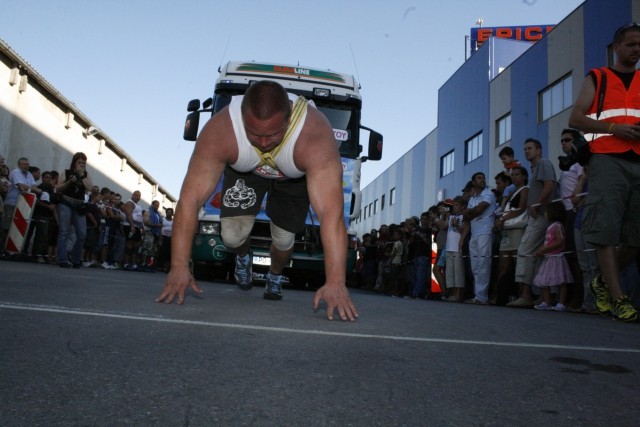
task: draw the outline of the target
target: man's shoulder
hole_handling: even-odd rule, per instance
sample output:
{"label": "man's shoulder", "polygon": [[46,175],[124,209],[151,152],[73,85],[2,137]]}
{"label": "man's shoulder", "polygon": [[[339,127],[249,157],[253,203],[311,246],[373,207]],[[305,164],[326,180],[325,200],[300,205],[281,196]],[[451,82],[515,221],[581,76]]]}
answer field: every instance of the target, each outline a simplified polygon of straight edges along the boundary
{"label": "man's shoulder", "polygon": [[553,172],[554,177],[555,175],[555,169],[552,162],[549,159],[545,158],[541,158],[538,162],[536,166],[536,169],[542,171],[547,171],[552,170]]}
{"label": "man's shoulder", "polygon": [[332,158],[339,159],[337,146],[333,130],[326,117],[318,110],[309,106],[305,121],[295,146],[294,155],[294,159],[300,166],[301,170],[305,170],[316,165],[321,166],[324,160],[328,160]]}
{"label": "man's shoulder", "polygon": [[[202,130],[196,143],[196,147],[200,158],[220,158],[226,162],[232,162],[231,152],[237,153],[237,143],[237,139],[231,114],[230,106],[226,106],[212,116]],[[241,122],[237,126],[242,126]]]}

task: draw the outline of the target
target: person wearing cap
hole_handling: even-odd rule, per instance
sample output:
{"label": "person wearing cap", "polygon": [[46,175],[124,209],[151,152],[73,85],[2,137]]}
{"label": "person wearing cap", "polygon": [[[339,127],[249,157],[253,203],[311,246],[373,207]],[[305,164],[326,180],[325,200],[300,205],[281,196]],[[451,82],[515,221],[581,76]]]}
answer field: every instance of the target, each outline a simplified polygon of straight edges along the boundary
{"label": "person wearing cap", "polygon": [[[636,259],[640,245],[640,122],[638,117],[640,109],[640,73],[636,68],[640,55],[640,24],[634,22],[620,27],[614,34],[612,47],[616,60],[614,66],[591,70],[584,80],[569,119],[569,126],[584,132],[592,154],[588,162],[589,188],[583,218],[582,229],[585,240],[596,245],[601,273],[590,282],[590,290],[594,296],[597,310],[604,315],[612,315],[614,319],[626,322],[636,322],[640,320],[640,316],[628,296],[624,294],[620,281],[620,271]],[[604,86],[604,95],[600,95]]]}
{"label": "person wearing cap", "polygon": [[473,187],[472,181],[468,181],[461,191],[462,193],[462,197],[466,199],[465,200],[467,203],[469,199],[470,198],[472,193],[471,191]]}

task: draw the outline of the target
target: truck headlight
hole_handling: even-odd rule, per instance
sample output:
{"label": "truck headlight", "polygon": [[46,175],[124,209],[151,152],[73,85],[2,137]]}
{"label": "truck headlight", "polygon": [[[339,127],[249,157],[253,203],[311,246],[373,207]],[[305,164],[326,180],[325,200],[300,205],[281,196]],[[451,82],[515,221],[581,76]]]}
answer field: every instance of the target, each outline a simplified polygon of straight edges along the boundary
{"label": "truck headlight", "polygon": [[201,222],[199,226],[199,233],[197,234],[204,235],[208,235],[219,236],[220,234],[220,223]]}

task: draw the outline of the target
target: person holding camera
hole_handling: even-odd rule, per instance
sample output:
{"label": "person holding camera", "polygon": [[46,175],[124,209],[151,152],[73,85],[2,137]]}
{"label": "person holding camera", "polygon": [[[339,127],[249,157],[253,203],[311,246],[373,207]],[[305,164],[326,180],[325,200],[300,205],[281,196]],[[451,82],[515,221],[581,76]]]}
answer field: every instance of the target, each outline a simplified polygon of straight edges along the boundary
{"label": "person holding camera", "polygon": [[[59,227],[57,245],[57,258],[59,266],[63,268],[80,268],[82,260],[82,253],[86,237],[86,216],[87,206],[85,200],[86,191],[93,185],[86,169],[87,157],[83,152],[78,152],[73,155],[69,169],[65,169],[65,177],[56,186],[56,191],[61,194],[57,207]],[[67,242],[72,226],[76,237],[71,253],[71,263],[68,259]]]}

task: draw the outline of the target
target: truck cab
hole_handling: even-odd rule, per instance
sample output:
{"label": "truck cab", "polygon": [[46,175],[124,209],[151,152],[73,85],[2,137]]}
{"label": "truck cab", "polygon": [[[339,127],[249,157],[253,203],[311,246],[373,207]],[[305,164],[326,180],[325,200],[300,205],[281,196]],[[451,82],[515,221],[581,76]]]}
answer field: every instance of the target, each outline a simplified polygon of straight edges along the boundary
{"label": "truck cab", "polygon": [[[362,103],[357,82],[353,76],[330,71],[290,65],[233,61],[220,68],[213,95],[201,105],[198,99],[189,102],[184,134],[184,140],[195,141],[199,128],[199,117],[203,113],[215,114],[229,104],[233,96],[242,95],[253,81],[272,80],[278,82],[290,93],[304,97],[309,100],[327,117],[333,128],[337,146],[341,155],[343,170],[343,207],[346,226],[348,231],[350,221],[360,216],[360,168],[363,161],[370,160],[380,160],[382,152],[382,135],[360,124]],[[200,211],[198,229],[192,244],[192,261],[196,278],[224,279],[232,277],[236,257],[226,249],[220,235],[220,211],[222,179],[218,186]],[[290,284],[300,287],[316,288],[324,284],[324,255],[320,237],[318,220],[311,207],[307,217],[305,230],[295,236],[294,248],[289,265],[284,272]],[[254,269],[254,281],[263,280],[270,263],[269,250],[271,243],[269,219],[262,208],[250,235]],[[356,235],[350,231],[348,255],[346,261],[348,273],[353,271],[356,259],[355,243]],[[366,157],[361,157],[360,130],[369,131],[369,139]]]}

